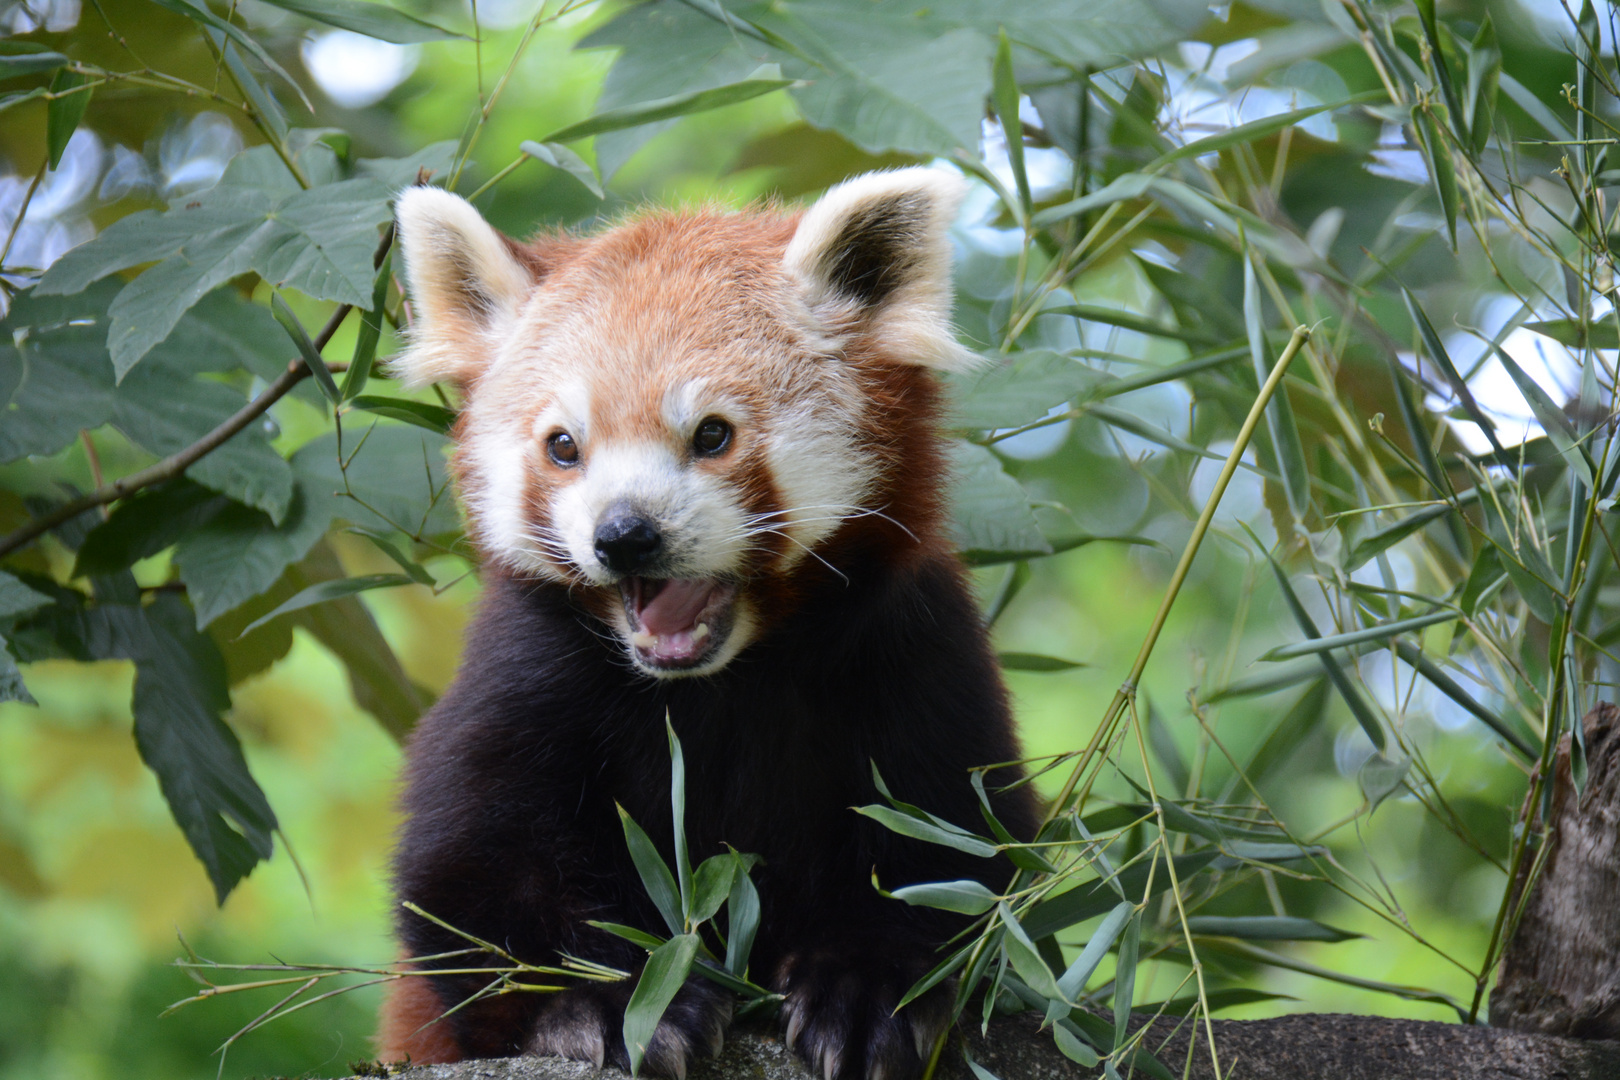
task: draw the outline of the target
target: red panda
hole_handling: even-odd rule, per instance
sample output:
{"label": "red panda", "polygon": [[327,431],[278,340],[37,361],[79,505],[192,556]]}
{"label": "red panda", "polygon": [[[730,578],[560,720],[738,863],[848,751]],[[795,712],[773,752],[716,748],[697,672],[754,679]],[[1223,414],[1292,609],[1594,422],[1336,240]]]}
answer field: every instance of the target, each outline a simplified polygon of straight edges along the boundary
{"label": "red panda", "polygon": [[[463,395],[453,464],[471,535],[484,559],[485,592],[456,681],[411,738],[393,883],[397,896],[534,964],[569,954],[636,971],[645,954],[587,921],[661,927],[627,852],[615,803],[670,848],[666,714],[685,745],[688,838],[694,861],[731,847],[760,855],[761,918],[749,974],[781,994],[784,1037],[827,1080],[903,1080],[918,1073],[949,1016],[949,985],[895,1012],[900,996],[938,961],[934,949],[961,925],[957,917],[883,898],[872,886],[971,878],[1001,890],[1011,865],[898,836],[849,809],[875,800],[874,764],[898,796],[966,827],[980,817],[967,770],[1019,757],[1009,706],[986,630],[948,536],[939,373],[974,362],[952,335],[949,236],[963,181],[942,171],[915,168],[864,175],[834,188],[803,213],[695,210],[641,215],[594,236],[546,236],[523,245],[497,234],[465,200],[425,186],[404,193],[396,212],[415,324],[393,371],[411,387],[448,381]],[[484,999],[424,1028],[488,981],[449,974],[404,980],[383,1012],[381,1056],[423,1062],[532,1052],[627,1065],[620,1027],[633,981]],[[646,1051],[648,1071],[683,1078],[689,1059],[718,1049],[731,1014],[730,995],[696,976],[677,994]],[[459,938],[402,909],[396,927],[405,956],[431,956],[461,947]],[[997,815],[1018,835],[1033,835],[1037,813],[1025,786],[995,795]]]}

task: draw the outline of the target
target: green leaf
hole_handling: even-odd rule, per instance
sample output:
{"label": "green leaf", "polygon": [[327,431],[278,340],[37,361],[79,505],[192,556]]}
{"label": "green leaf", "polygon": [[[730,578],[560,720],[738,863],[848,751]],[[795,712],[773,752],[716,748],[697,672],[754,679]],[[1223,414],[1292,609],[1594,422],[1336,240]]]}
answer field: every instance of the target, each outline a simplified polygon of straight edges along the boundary
{"label": "green leaf", "polygon": [[623,1036],[629,1056],[632,1076],[637,1075],[651,1040],[666,1008],[689,976],[700,942],[696,934],[679,934],[651,953],[626,1007],[623,1025]]}
{"label": "green leaf", "polygon": [[[1382,726],[1362,696],[1329,651],[1316,654],[1331,681],[1376,749],[1384,751],[1387,741]],[[1307,638],[1319,639],[1321,635],[1300,601],[1282,568],[1268,552],[1266,556],[1293,617]]]}
{"label": "green leaf", "polygon": [[1418,329],[1424,349],[1442,372],[1453,392],[1473,420],[1480,428],[1498,454],[1503,453],[1492,422],[1480,408],[1471,391],[1453,363],[1439,336],[1411,290],[1402,285],[1403,298],[1408,311]]}
{"label": "green leaf", "polygon": [[1456,220],[1459,208],[1459,197],[1454,163],[1449,145],[1441,131],[1447,112],[1446,107],[1435,103],[1413,107],[1413,126],[1418,134],[1441,207],[1452,251],[1457,249]]}
{"label": "green leaf", "polygon": [[953,489],[953,532],[958,549],[969,563],[989,557],[997,561],[1050,554],[1053,548],[1041,531],[1023,488],[1002,470],[999,459],[987,448],[956,439],[951,445],[955,483]]}
{"label": "green leaf", "polygon": [[730,894],[727,903],[727,946],[725,968],[737,977],[746,976],[749,956],[759,925],[761,910],[757,889],[744,867],[734,875]]}
{"label": "green leaf", "polygon": [[72,62],[70,58],[39,43],[11,39],[0,41],[0,79],[53,71]]}
{"label": "green leaf", "polygon": [[1369,813],[1403,786],[1412,764],[1412,758],[1404,754],[1397,758],[1390,758],[1379,752],[1368,758],[1357,771],[1358,784],[1367,802]]}
{"label": "green leaf", "polygon": [[1162,155],[1149,164],[1144,171],[1155,172],[1174,162],[1198,157],[1234,146],[1262,139],[1317,115],[1358,104],[1388,100],[1383,91],[1368,91],[1339,101],[1285,112],[1235,126],[1183,145]]}
{"label": "green leaf", "polygon": [[363,537],[397,564],[412,581],[432,588],[436,587],[436,582],[432,575],[420,564],[409,559],[387,535],[371,530],[359,527],[351,527],[346,531]]}
{"label": "green leaf", "polygon": [[414,17],[382,3],[368,3],[361,0],[263,0],[267,4],[303,15],[313,20],[370,37],[397,44],[409,44],[455,38],[464,40],[466,36]]}
{"label": "green leaf", "polygon": [[134,660],[136,677],[132,702],[137,750],[156,776],[173,816],[209,875],[220,903],[259,860],[269,858],[278,821],[249,771],[236,738],[220,717],[230,706],[223,661],[211,640],[193,630],[185,601],[175,594],[159,594],[147,606],[101,604],[81,610],[71,631],[86,658]]}
{"label": "green leaf", "polygon": [[[1228,988],[1208,991],[1204,996],[1211,1014],[1226,1008],[1277,1000],[1299,1000],[1285,995],[1247,988]],[[1203,1004],[1196,993],[1160,1002],[1143,1003],[1132,1007],[1132,1013],[1151,1015],[1162,1013],[1166,1016],[1179,1017],[1188,1015]]]}
{"label": "green leaf", "polygon": [[1470,147],[1476,157],[1486,149],[1491,131],[1503,60],[1491,16],[1486,12],[1476,36],[1469,49],[1468,80],[1465,102],[1469,114],[1464,118]]}
{"label": "green leaf", "polygon": [[0,570],[0,620],[8,620],[52,604],[53,600],[50,596],[32,589],[12,574]]}
{"label": "green leaf", "polygon": [[[344,667],[355,703],[373,716],[390,736],[402,743],[433,698],[411,682],[368,609],[354,596],[294,612],[290,621],[308,630]],[[275,587],[290,594],[320,581],[341,579],[346,573],[329,544],[319,541],[302,560],[288,569]]]}
{"label": "green leaf", "polygon": [[[1032,938],[1039,939],[1108,912],[1118,903],[1120,895],[1149,899],[1170,887],[1170,876],[1163,862],[1162,856],[1158,856],[1151,894],[1145,898],[1151,860],[1145,859],[1120,871],[1106,882],[1101,879],[1089,881],[1062,893],[1037,902],[1023,916],[1023,928]],[[1174,863],[1178,880],[1185,886],[1191,877],[1214,862],[1218,855],[1213,849],[1175,856]]]}
{"label": "green leaf", "polygon": [[[1397,655],[1416,670],[1437,689],[1482,722],[1517,751],[1525,761],[1533,761],[1539,756],[1532,736],[1514,726],[1478,702],[1460,685],[1424,655],[1420,647],[1410,642],[1396,642]],[[1486,544],[1481,550],[1494,552],[1494,547]]]}
{"label": "green leaf", "polygon": [[[1297,424],[1289,400],[1285,383],[1279,386],[1265,409],[1265,419],[1289,508],[1296,524],[1304,520],[1310,508],[1310,480]],[[1265,335],[1261,298],[1253,258],[1244,257],[1244,320],[1249,343],[1251,360],[1258,385],[1264,385],[1274,363]]]}
{"label": "green leaf", "polygon": [[587,924],[631,942],[649,951],[653,951],[665,944],[667,940],[633,927],[617,923],[587,920]]}
{"label": "green leaf", "polygon": [[222,615],[268,589],[289,565],[303,558],[330,525],[333,514],[332,499],[304,477],[298,478],[285,515],[278,525],[261,512],[242,505],[229,505],[179,540],[174,558],[196,612],[197,626],[204,627]]}
{"label": "green leaf", "polygon": [[441,406],[407,399],[368,395],[360,395],[349,403],[356,409],[397,420],[443,435],[449,434],[457,419],[457,413]]}
{"label": "green leaf", "polygon": [[980,882],[971,879],[906,886],[892,891],[891,896],[913,906],[920,906],[957,912],[969,915],[980,915],[996,906],[999,897]]}
{"label": "green leaf", "polygon": [[1118,950],[1113,998],[1115,1022],[1112,1049],[1118,1051],[1125,1043],[1128,1037],[1131,1006],[1135,992],[1135,981],[1139,954],[1142,913],[1134,912],[1125,931]]}
{"label": "green leaf", "polygon": [[1346,570],[1353,570],[1412,535],[1430,523],[1451,513],[1452,507],[1447,504],[1438,504],[1420,509],[1389,525],[1365,535],[1355,544],[1346,560]]}
{"label": "green leaf", "polygon": [[1458,1011],[1459,1017],[1466,1017],[1466,1010],[1460,1009],[1455,1000],[1445,994],[1420,987],[1392,984],[1334,971],[1243,942],[1227,939],[1213,938],[1204,940],[1200,947],[1201,955],[1204,951],[1231,956],[1242,960],[1294,971],[1339,983],[1385,993],[1407,1000],[1422,1001],[1445,1005]]}
{"label": "green leaf", "polygon": [[248,625],[240,634],[245,635],[276,618],[284,614],[380,588],[396,587],[414,583],[410,577],[399,574],[374,574],[318,583],[303,590],[268,613]]}
{"label": "green leaf", "polygon": [[1017,652],[1000,652],[997,657],[1003,670],[1050,673],[1073,670],[1089,666],[1083,663],[1039,654]]}
{"label": "green leaf", "polygon": [[1072,1002],[1062,993],[1052,972],[1040,955],[1033,941],[1020,924],[1016,916],[1005,901],[998,901],[997,906],[1001,921],[1006,930],[1004,948],[1013,968],[1029,987],[1048,1001],[1057,1001],[1061,1008],[1066,1001],[1072,1007]]}
{"label": "green leaf", "polygon": [[306,366],[329,401],[335,404],[340,402],[341,396],[330,370],[300,322],[278,293],[272,293],[271,307],[273,315],[293,342]]}
{"label": "green leaf", "polygon": [[449,484],[445,454],[449,440],[416,427],[377,424],[369,429],[346,426],[342,448],[332,431],[308,443],[291,458],[292,468],[316,493],[326,495],[329,503],[324,512],[373,531],[449,541],[460,535],[460,524]]}
{"label": "green leaf", "polygon": [[686,776],[683,750],[666,710],[665,723],[671,762],[671,797],[673,841],[681,911],[686,929],[692,926],[692,869],[685,830]]}
{"label": "green leaf", "polygon": [[1062,354],[1042,349],[1031,349],[1000,360],[979,373],[956,378],[952,383],[952,405],[949,421],[953,428],[974,431],[1016,428],[1045,418],[1052,409],[1090,396],[1090,392],[1108,377],[1102,373]]}
{"label": "green leaf", "polygon": [[684,932],[681,894],[675,878],[648,836],[620,805],[618,810],[629,851],[645,889],[673,934],[680,935]]}
{"label": "green leaf", "polygon": [[58,70],[50,85],[50,92],[55,96],[47,105],[47,160],[52,171],[57,168],[67,145],[85,113],[92,93],[92,89],[77,90],[89,82],[85,75],[69,70]]}
{"label": "green leaf", "polygon": [[123,570],[172,546],[189,533],[205,525],[230,504],[230,500],[186,479],[182,478],[146,490],[119,502],[106,521],[92,529],[78,549],[73,571],[73,577],[108,574]]}
{"label": "green leaf", "polygon": [[[1109,912],[1095,929],[1086,945],[1057,981],[1057,988],[1065,1001],[1076,1001],[1095,971],[1107,954],[1135,911],[1134,905],[1129,901],[1121,901]],[[1049,1012],[1049,1019],[1057,1019]]]}
{"label": "green leaf", "polygon": [[375,276],[372,262],[379,227],[391,219],[389,188],[372,179],[354,179],[300,190],[270,148],[262,145],[237,154],[216,186],[198,195],[179,197],[166,212],[141,211],[114,222],[92,240],[71,250],[48,270],[35,290],[41,296],[73,293],[116,271],[159,260],[124,287],[109,307],[108,348],[120,379],[156,345],[166,339],[187,310],[219,285],[252,270],[274,286],[364,308],[371,300]]}
{"label": "green leaf", "polygon": [[1458,618],[1456,611],[1442,610],[1411,618],[1383,623],[1348,632],[1275,647],[1257,659],[1265,661],[1279,661],[1323,652],[1332,649],[1385,640]]}
{"label": "green leaf", "polygon": [[1206,936],[1222,936],[1250,940],[1296,940],[1338,942],[1365,937],[1361,934],[1345,931],[1305,918],[1285,916],[1192,916],[1187,919],[1187,928],[1191,933]]}
{"label": "green leaf", "polygon": [[8,701],[18,701],[30,705],[38,705],[27,688],[17,664],[17,660],[4,636],[0,636],[0,703]]}
{"label": "green leaf", "polygon": [[340,401],[347,402],[355,398],[364,388],[371,374],[385,316],[386,298],[392,278],[392,266],[393,252],[391,247],[375,275],[370,308],[362,313],[362,318],[349,368],[345,375],[341,388]]}
{"label": "green leaf", "polygon": [[703,861],[694,871],[689,922],[693,927],[713,917],[730,894],[738,868],[738,861],[731,853],[713,856]]}
{"label": "green leaf", "polygon": [[978,857],[989,858],[997,854],[996,846],[973,834],[938,820],[921,818],[884,806],[868,805],[855,808],[856,812],[877,822],[892,831],[906,836],[949,847]]}
{"label": "green leaf", "polygon": [[1027,220],[1032,210],[1031,190],[1025,167],[1022,124],[1020,116],[1021,95],[1016,79],[1010,41],[1004,28],[998,32],[998,44],[993,67],[993,101],[1004,135],[1005,146],[1019,197],[1018,209],[1021,220]]}
{"label": "green leaf", "polygon": [[1565,412],[1534,382],[1499,344],[1490,341],[1489,346],[1503,368],[1508,374],[1564,460],[1590,491],[1594,485],[1594,467],[1588,458],[1577,432]]}
{"label": "green leaf", "polygon": [[1223,854],[1240,861],[1265,862],[1285,862],[1326,855],[1327,848],[1319,846],[1302,846],[1294,843],[1235,840],[1229,840],[1222,843],[1221,850]]}
{"label": "green leaf", "polygon": [[742,102],[792,85],[794,80],[781,78],[776,65],[763,65],[745,79],[720,86],[605,110],[587,119],[552,132],[538,143],[565,143],[590,136],[711,110]]}
{"label": "green leaf", "polygon": [[205,0],[151,0],[166,9],[185,16],[202,25],[228,37],[286,83],[296,92],[307,109],[313,109],[303,90],[254,37],[231,22],[220,18],[207,8]]}
{"label": "green leaf", "polygon": [[1055,1024],[1052,1029],[1055,1043],[1064,1056],[1085,1068],[1094,1068],[1100,1063],[1101,1059],[1097,1052],[1085,1043],[1064,1024]]}
{"label": "green leaf", "polygon": [[526,139],[519,146],[520,151],[555,168],[561,169],[574,177],[598,199],[604,198],[604,191],[593,167],[570,148],[558,142],[539,143]]}
{"label": "green leaf", "polygon": [[[0,428],[0,460],[51,454],[79,438],[77,433],[111,423],[141,448],[161,456],[185,449],[242,407],[246,400],[238,390],[199,375],[205,372],[229,370],[246,361],[253,349],[245,344],[222,351],[210,347],[221,335],[254,332],[270,319],[260,308],[263,321],[237,318],[250,305],[214,298],[180,323],[173,340],[154,353],[152,362],[117,386],[104,343],[107,323],[106,306],[117,288],[112,282],[71,297],[42,297],[32,293],[18,297],[0,329],[11,348],[0,349],[0,385],[13,387]],[[190,467],[189,478],[280,518],[286,509],[293,489],[288,465],[269,445],[265,427],[254,424]]]}

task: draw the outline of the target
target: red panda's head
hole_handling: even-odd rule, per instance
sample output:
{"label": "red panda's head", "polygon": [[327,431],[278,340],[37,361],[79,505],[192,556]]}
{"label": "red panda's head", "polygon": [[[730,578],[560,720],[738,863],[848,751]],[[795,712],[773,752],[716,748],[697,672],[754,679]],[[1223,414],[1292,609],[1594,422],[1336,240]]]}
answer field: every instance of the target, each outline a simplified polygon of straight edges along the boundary
{"label": "red panda's head", "polygon": [[939,535],[939,465],[931,369],[961,369],[973,362],[950,331],[950,228],[963,181],[940,171],[915,168],[865,175],[836,187],[801,215],[700,211],[648,214],[592,237],[551,237],[520,245],[496,233],[467,202],[441,190],[419,186],[401,195],[396,214],[414,315],[410,341],[391,369],[411,387],[448,380],[464,394],[455,462],[473,536],[486,555],[519,575],[565,583],[615,631],[636,668],[653,676],[714,673],[760,636],[794,598],[793,578],[812,562],[822,563],[857,521],[888,528],[896,545],[916,545]]}

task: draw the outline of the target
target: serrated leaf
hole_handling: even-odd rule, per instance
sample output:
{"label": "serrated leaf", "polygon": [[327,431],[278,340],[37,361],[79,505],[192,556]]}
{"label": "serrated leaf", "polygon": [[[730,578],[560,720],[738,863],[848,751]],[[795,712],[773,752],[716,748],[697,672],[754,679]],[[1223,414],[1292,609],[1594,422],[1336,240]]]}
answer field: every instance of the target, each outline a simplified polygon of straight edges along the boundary
{"label": "serrated leaf", "polygon": [[1108,377],[1104,373],[1054,351],[1035,349],[1015,354],[976,374],[957,378],[952,384],[952,406],[949,421],[954,428],[972,431],[1016,428],[1044,418],[1052,409],[1085,397]]}
{"label": "serrated leaf", "polygon": [[447,39],[466,39],[466,35],[454,32],[417,18],[382,3],[369,3],[358,0],[262,0],[273,6],[303,15],[313,20],[380,40],[398,44],[408,44]]}
{"label": "serrated leaf", "polygon": [[969,563],[987,555],[1003,562],[1008,558],[1031,557],[1052,553],[1052,546],[1041,531],[1023,488],[1003,471],[999,459],[985,447],[958,440],[951,444],[954,483],[953,490],[953,531],[958,548]]}
{"label": "serrated leaf", "polygon": [[519,146],[520,151],[555,168],[561,169],[574,177],[598,199],[604,198],[604,191],[593,167],[570,148],[558,142],[540,143],[525,139]]}
{"label": "serrated leaf", "polygon": [[256,272],[274,286],[295,289],[311,297],[367,307],[375,283],[372,262],[378,227],[391,219],[389,188],[371,179],[346,180],[299,191],[269,147],[255,147],[234,157],[218,185],[198,195],[180,197],[166,212],[142,211],[116,221],[91,241],[72,250],[48,270],[35,290],[41,296],[72,293],[118,270],[160,260],[125,286],[109,306],[108,349],[120,379],[155,346],[167,338],[186,311],[216,287],[246,272]]}
{"label": "serrated leaf", "polygon": [[457,419],[457,412],[434,404],[406,399],[367,395],[360,395],[350,402],[352,408],[397,420],[443,435],[449,434]]}
{"label": "serrated leaf", "polygon": [[91,89],[77,89],[86,86],[89,78],[77,72],[65,69],[57,72],[50,85],[50,94],[57,95],[48,102],[46,139],[48,164],[53,171],[57,168],[68,143],[78,126],[86,110],[92,93]]}
{"label": "serrated leaf", "polygon": [[11,619],[54,603],[50,596],[31,588],[12,574],[0,570],[0,620]]}
{"label": "serrated leaf", "polygon": [[11,701],[19,701],[28,705],[38,705],[33,697],[26,686],[14,655],[11,651],[9,644],[4,637],[0,635],[0,702]]}
{"label": "serrated leaf", "polygon": [[665,1010],[690,973],[700,942],[696,934],[679,934],[658,948],[650,955],[626,1006],[623,1024],[623,1036],[630,1061],[632,1077],[638,1075],[649,1044]]}
{"label": "serrated leaf", "polygon": [[231,500],[184,478],[148,489],[119,502],[106,521],[92,529],[78,549],[73,570],[73,577],[107,574],[127,569],[140,560],[156,555],[206,523],[230,505]]}
{"label": "serrated leaf", "polygon": [[[232,387],[199,376],[205,372],[229,370],[248,361],[254,347],[211,348],[220,337],[255,331],[263,323],[238,317],[252,305],[214,298],[181,321],[173,341],[162,346],[145,366],[117,386],[103,341],[107,327],[106,305],[117,290],[112,282],[71,297],[45,297],[30,293],[16,299],[0,330],[14,347],[0,350],[0,384],[13,387],[0,430],[0,460],[53,453],[77,439],[79,430],[93,430],[110,422],[141,448],[162,456],[188,447],[242,407],[247,399]],[[292,479],[286,462],[269,446],[264,426],[251,425],[189,468],[186,475],[206,486],[279,517],[291,499]]]}

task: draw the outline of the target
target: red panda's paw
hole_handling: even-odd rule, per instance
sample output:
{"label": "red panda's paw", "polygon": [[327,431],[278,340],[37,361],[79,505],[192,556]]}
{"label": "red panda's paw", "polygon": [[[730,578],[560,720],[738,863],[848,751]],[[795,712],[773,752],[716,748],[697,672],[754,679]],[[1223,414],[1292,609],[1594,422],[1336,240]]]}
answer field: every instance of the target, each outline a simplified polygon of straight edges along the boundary
{"label": "red panda's paw", "polygon": [[[630,1063],[622,1035],[625,1008],[636,981],[632,979],[621,983],[585,985],[546,996],[525,1048],[527,1053],[590,1061],[600,1068],[606,1063],[628,1071]],[[732,995],[706,980],[693,977],[677,992],[656,1029],[644,1057],[642,1074],[684,1080],[691,1059],[719,1053],[732,1012]]]}
{"label": "red panda's paw", "polygon": [[911,956],[884,955],[878,950],[816,950],[788,955],[778,969],[775,988],[786,996],[780,1014],[787,1042],[823,1080],[911,1080],[920,1073],[938,1037],[950,1021],[950,984],[936,987],[895,1014],[895,1007],[907,990],[933,967],[933,959],[926,950]]}

